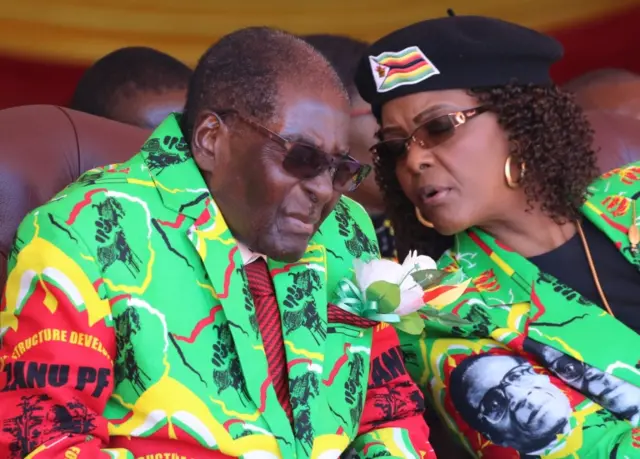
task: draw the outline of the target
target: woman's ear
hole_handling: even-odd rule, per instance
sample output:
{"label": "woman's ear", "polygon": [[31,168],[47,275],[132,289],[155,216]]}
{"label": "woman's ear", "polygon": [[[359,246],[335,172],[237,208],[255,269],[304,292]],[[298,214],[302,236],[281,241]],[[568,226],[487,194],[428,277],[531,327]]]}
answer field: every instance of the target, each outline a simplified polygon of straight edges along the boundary
{"label": "woman's ear", "polygon": [[193,131],[193,135],[191,141],[191,149],[194,159],[202,172],[209,173],[213,171],[220,148],[221,142],[227,136],[227,132],[226,128],[218,114],[211,112],[204,112],[198,116]]}

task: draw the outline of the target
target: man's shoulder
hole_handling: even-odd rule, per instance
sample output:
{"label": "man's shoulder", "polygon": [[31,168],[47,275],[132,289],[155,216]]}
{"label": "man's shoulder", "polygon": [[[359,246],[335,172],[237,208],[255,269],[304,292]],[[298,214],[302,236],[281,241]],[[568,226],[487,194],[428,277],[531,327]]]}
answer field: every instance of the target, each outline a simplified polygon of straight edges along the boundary
{"label": "man's shoulder", "polygon": [[343,197],[338,202],[334,210],[323,223],[318,232],[310,243],[322,246],[326,250],[327,270],[327,279],[329,290],[331,292],[339,280],[344,277],[352,277],[353,260],[362,259],[379,258],[379,251],[374,228],[369,216],[362,206],[349,198]]}
{"label": "man's shoulder", "polygon": [[354,219],[359,223],[372,224],[371,220],[368,214],[363,206],[354,200],[343,195],[335,208],[343,211],[347,213],[349,217]]}
{"label": "man's shoulder", "polygon": [[372,220],[362,205],[351,199],[343,196],[338,201],[334,209],[329,215],[323,223],[320,230],[322,231],[324,227],[330,227],[335,224],[344,226],[357,225],[367,232],[374,232]]}
{"label": "man's shoulder", "polygon": [[369,254],[375,256],[379,254],[375,232],[371,219],[363,207],[355,201],[343,196],[338,202],[332,212],[323,223],[314,239],[315,243],[324,245],[335,252],[339,252],[351,258],[360,258],[364,255]]}
{"label": "man's shoulder", "polygon": [[[25,217],[25,221],[33,221],[36,216],[40,216],[39,221],[54,222],[54,226],[64,227],[70,231],[81,233],[84,226],[90,222],[93,228],[95,221],[93,214],[109,214],[110,218],[118,220],[122,218],[130,204],[138,201],[143,202],[145,208],[154,207],[156,200],[160,205],[161,201],[154,183],[140,155],[136,155],[126,162],[93,168],[81,175],[78,179],[67,186],[49,201],[34,209]],[[92,218],[86,218],[92,213]]]}
{"label": "man's shoulder", "polygon": [[123,163],[111,164],[91,169],[85,172],[77,179],[68,185],[49,201],[35,209],[33,212],[43,212],[66,213],[85,204],[89,205],[93,196],[100,195],[113,195],[114,197],[130,195],[134,196],[142,194],[141,190],[155,188],[155,185],[140,154],[134,156],[129,160]]}

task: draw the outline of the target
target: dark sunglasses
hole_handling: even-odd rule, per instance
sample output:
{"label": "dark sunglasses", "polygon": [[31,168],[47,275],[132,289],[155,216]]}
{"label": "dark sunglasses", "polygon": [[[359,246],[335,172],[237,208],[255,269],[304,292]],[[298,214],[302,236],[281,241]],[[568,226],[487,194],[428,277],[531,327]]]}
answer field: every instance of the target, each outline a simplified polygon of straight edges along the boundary
{"label": "dark sunglasses", "polygon": [[370,151],[379,156],[389,156],[399,158],[406,153],[411,143],[414,142],[423,148],[432,148],[450,139],[454,134],[457,128],[463,125],[475,117],[489,110],[485,105],[474,108],[451,113],[430,119],[418,125],[410,135],[406,137],[402,137],[385,139],[371,147]]}
{"label": "dark sunglasses", "polygon": [[535,371],[529,363],[525,363],[512,368],[509,372],[505,374],[500,383],[486,392],[482,399],[478,408],[478,416],[481,421],[487,421],[492,424],[499,422],[510,409],[510,403],[511,399],[506,390],[508,386],[519,383],[522,378],[527,376],[536,375]]}
{"label": "dark sunglasses", "polygon": [[232,115],[282,147],[285,151],[285,156],[283,162],[283,167],[288,173],[297,178],[303,180],[314,178],[328,170],[331,176],[334,190],[342,193],[354,191],[371,172],[371,166],[362,164],[350,155],[344,153],[337,156],[329,154],[311,145],[286,139],[267,128],[241,115],[235,109],[216,112],[221,117]]}

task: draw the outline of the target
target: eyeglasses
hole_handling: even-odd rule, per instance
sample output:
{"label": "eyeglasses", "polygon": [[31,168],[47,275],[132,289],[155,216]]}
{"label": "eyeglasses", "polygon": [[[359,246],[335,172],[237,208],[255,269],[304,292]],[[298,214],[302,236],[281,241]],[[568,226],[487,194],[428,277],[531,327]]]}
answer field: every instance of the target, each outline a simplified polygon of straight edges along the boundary
{"label": "eyeglasses", "polygon": [[398,159],[406,153],[411,143],[414,142],[423,148],[432,148],[450,139],[454,134],[457,128],[463,125],[475,117],[489,110],[487,106],[480,106],[475,108],[451,113],[430,119],[418,125],[408,137],[404,137],[385,139],[371,147],[370,151],[379,156],[389,156]]}
{"label": "eyeglasses", "polygon": [[488,391],[482,399],[478,408],[478,419],[494,424],[500,421],[505,415],[509,409],[510,399],[505,390],[509,385],[516,384],[524,377],[536,374],[532,366],[528,363],[524,363],[513,368],[508,372],[504,376],[499,384]]}
{"label": "eyeglasses", "polygon": [[362,164],[350,155],[344,153],[337,156],[331,155],[311,145],[295,141],[290,141],[267,128],[241,115],[235,109],[216,112],[221,117],[232,115],[282,147],[285,151],[285,156],[283,162],[283,167],[288,173],[297,178],[303,180],[314,178],[328,170],[331,176],[334,190],[342,193],[354,191],[371,172],[371,166]]}
{"label": "eyeglasses", "polygon": [[587,370],[584,363],[566,355],[563,355],[558,358],[549,364],[549,370],[556,374],[560,379],[569,384],[580,382],[584,377],[585,373]]}

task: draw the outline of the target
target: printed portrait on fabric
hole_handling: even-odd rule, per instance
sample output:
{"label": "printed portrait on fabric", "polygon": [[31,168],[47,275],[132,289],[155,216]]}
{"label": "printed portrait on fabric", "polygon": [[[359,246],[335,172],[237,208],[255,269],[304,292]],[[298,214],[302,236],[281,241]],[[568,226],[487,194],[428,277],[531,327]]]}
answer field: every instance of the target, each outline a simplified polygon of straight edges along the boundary
{"label": "printed portrait on fabric", "polygon": [[482,354],[468,357],[452,371],[450,382],[451,397],[456,410],[469,425],[497,445],[509,447],[523,453],[536,454],[553,446],[559,436],[567,433],[572,409],[570,401],[560,388],[553,383],[548,375],[537,372],[529,361],[519,356]]}
{"label": "printed portrait on fabric", "polygon": [[524,343],[524,350],[532,355],[552,373],[568,385],[577,390],[621,419],[629,420],[632,424],[637,425],[640,418],[640,388],[633,385],[617,377],[567,355],[551,347],[527,338]]}
{"label": "printed portrait on fabric", "polygon": [[578,451],[582,446],[581,437],[584,427],[581,420],[587,414],[603,409],[579,392],[570,388],[558,377],[552,374],[534,360],[488,341],[474,342],[449,338],[434,341],[433,345],[438,347],[448,356],[431,362],[435,371],[430,384],[436,406],[445,417],[446,422],[455,423],[460,434],[460,440],[479,456],[500,459],[546,457],[558,457]]}

